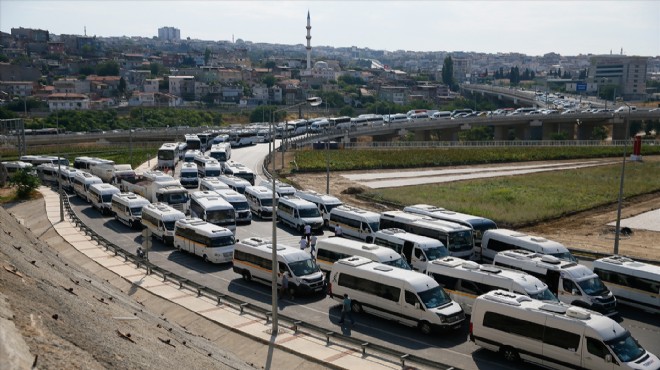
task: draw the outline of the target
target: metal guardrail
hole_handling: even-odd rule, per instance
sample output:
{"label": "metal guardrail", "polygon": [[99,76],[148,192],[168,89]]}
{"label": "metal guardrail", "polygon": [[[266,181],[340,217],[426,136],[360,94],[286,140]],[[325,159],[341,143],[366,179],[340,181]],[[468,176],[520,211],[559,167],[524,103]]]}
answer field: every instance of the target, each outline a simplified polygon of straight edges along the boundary
{"label": "metal guardrail", "polygon": [[[117,256],[123,257],[125,262],[131,261],[138,268],[145,268],[148,274],[152,274],[162,277],[163,282],[170,281],[178,284],[180,289],[187,289],[196,293],[198,297],[205,297],[216,301],[218,305],[227,305],[237,310],[242,314],[249,314],[263,319],[268,323],[271,315],[271,311],[249,303],[227,294],[197,283],[162,268],[116,245],[87,226],[76,214],[71,207],[68,195],[64,191],[62,195],[65,209],[72,223],[101,247]],[[342,333],[330,330],[278,313],[279,320],[287,322],[290,329],[297,333],[307,329],[305,333],[313,337],[324,338],[328,345],[332,342],[337,345],[347,346],[357,352],[361,352],[363,356],[368,355],[367,350],[379,358],[393,363],[398,358],[402,368],[406,368],[408,362],[436,369],[460,369],[449,365],[440,363],[418,356],[391,349],[385,346],[350,337],[346,337]],[[391,358],[385,358],[381,355],[389,356]]]}

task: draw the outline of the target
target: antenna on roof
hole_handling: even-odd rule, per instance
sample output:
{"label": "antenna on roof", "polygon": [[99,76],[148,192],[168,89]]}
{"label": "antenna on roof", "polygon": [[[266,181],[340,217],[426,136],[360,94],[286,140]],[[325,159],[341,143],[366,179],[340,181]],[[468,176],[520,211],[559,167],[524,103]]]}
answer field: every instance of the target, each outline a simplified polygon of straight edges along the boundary
{"label": "antenna on roof", "polygon": [[86,26],[84,26],[84,36],[86,36]]}

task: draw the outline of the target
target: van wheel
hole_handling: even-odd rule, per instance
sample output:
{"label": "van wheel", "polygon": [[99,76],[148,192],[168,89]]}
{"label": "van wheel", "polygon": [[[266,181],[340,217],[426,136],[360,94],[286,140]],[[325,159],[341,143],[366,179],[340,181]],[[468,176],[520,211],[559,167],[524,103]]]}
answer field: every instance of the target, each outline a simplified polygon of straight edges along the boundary
{"label": "van wheel", "polygon": [[360,303],[355,301],[352,301],[351,304],[352,311],[355,313],[360,313],[363,311],[362,307]]}
{"label": "van wheel", "polygon": [[518,362],[520,359],[518,352],[514,349],[510,347],[505,347],[501,348],[500,352],[505,360],[511,362]]}
{"label": "van wheel", "polygon": [[249,271],[243,271],[242,276],[244,280],[249,282],[250,281],[252,280],[251,275]]}
{"label": "van wheel", "polygon": [[432,328],[430,324],[426,321],[421,321],[418,325],[418,327],[422,334],[426,335],[430,335],[432,331]]}

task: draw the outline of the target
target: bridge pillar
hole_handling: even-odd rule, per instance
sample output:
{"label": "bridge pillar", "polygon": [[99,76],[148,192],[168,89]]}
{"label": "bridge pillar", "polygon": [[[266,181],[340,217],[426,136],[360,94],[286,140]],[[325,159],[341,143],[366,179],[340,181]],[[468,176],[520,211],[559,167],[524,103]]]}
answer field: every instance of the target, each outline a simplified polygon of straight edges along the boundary
{"label": "bridge pillar", "polygon": [[442,130],[439,130],[435,133],[437,133],[437,137],[439,141],[458,141],[458,136],[459,130],[457,129],[446,129]]}
{"label": "bridge pillar", "polygon": [[601,125],[598,125],[590,123],[580,123],[577,127],[576,139],[579,140],[591,140],[593,136],[593,132],[595,127]]}
{"label": "bridge pillar", "polygon": [[515,97],[514,96],[513,101],[514,105],[517,105],[518,103],[518,99]]}
{"label": "bridge pillar", "polygon": [[509,140],[508,135],[510,127],[506,126],[495,126],[494,129],[494,140],[499,141]]}
{"label": "bridge pillar", "polygon": [[624,120],[619,118],[610,120],[612,122],[612,126],[611,133],[612,140],[625,140],[626,138],[626,125]]}
{"label": "bridge pillar", "polygon": [[427,130],[416,130],[414,134],[414,140],[417,141],[430,141],[431,139],[431,132]]}
{"label": "bridge pillar", "polygon": [[515,139],[522,140],[531,140],[531,131],[529,126],[516,126],[515,129]]}
{"label": "bridge pillar", "polygon": [[544,122],[543,127],[542,140],[551,140],[555,134],[564,134],[567,140],[571,140],[575,138],[576,131],[575,128],[576,124],[572,122],[570,123],[550,123]]}

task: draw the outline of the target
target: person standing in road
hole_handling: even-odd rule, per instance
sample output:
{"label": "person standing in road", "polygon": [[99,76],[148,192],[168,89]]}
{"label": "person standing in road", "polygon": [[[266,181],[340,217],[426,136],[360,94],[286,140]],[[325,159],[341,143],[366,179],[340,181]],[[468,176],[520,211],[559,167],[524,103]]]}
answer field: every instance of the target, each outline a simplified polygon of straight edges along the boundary
{"label": "person standing in road", "polygon": [[335,237],[342,237],[342,233],[343,233],[341,226],[338,224],[336,224],[334,230]]}
{"label": "person standing in road", "polygon": [[280,291],[280,295],[279,297],[280,299],[286,295],[288,297],[286,298],[291,298],[290,293],[289,295],[288,278],[288,271],[285,271],[282,275],[282,279]]}
{"label": "person standing in road", "polygon": [[355,325],[355,321],[352,315],[352,308],[351,306],[352,302],[348,295],[349,294],[344,294],[344,299],[342,305],[341,316],[339,322],[339,324],[343,324],[345,317],[348,317],[351,321],[351,325]]}
{"label": "person standing in road", "polygon": [[312,235],[309,243],[310,247],[310,253],[312,257],[313,258],[314,258],[314,254],[316,250],[317,237],[316,235]]}
{"label": "person standing in road", "polygon": [[304,227],[304,236],[306,237],[307,241],[309,241],[311,236],[311,225],[307,224]]}
{"label": "person standing in road", "polygon": [[309,241],[305,236],[302,236],[299,242],[300,248],[302,250],[304,250],[308,247]]}

